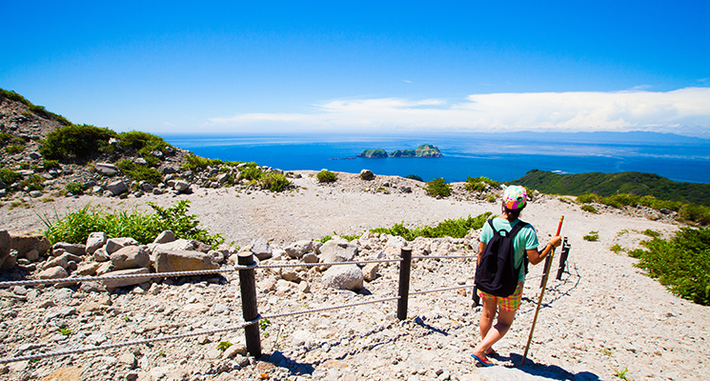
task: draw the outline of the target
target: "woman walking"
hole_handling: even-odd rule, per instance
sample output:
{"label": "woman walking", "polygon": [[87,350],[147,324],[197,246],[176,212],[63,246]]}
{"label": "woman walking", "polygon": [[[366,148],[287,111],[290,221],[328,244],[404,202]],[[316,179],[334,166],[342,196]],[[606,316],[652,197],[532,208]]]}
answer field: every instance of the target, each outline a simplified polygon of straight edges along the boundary
{"label": "woman walking", "polygon": [[[558,236],[553,237],[542,251],[538,251],[538,240],[536,230],[532,225],[522,222],[519,218],[521,212],[526,205],[527,195],[524,187],[518,186],[508,186],[504,192],[500,216],[494,218],[484,225],[479,240],[478,262],[480,266],[482,256],[489,242],[494,236],[496,232],[504,231],[508,233],[521,223],[518,233],[513,236],[514,267],[519,270],[518,277],[509,281],[517,283],[508,285],[510,289],[514,289],[513,293],[507,296],[496,296],[480,290],[478,292],[483,305],[479,325],[482,341],[474,350],[472,356],[476,361],[478,366],[492,366],[493,364],[487,357],[497,355],[492,346],[505,335],[511,326],[521,302],[526,272],[524,268],[524,256],[534,265],[540,263],[551,251],[553,247],[558,247],[562,239]],[[496,325],[492,324],[497,315]]]}

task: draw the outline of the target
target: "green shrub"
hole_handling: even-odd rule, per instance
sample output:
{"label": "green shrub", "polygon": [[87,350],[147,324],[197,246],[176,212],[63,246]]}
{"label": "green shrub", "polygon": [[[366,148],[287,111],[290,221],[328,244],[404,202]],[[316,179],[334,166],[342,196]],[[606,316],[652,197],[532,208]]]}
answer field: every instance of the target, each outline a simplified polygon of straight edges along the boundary
{"label": "green shrub", "polygon": [[249,166],[251,167],[242,168],[239,173],[238,178],[240,180],[245,179],[249,181],[255,181],[259,180],[262,176],[263,172],[260,167],[256,166]]}
{"label": "green shrub", "polygon": [[146,181],[152,184],[157,184],[162,182],[163,178],[162,174],[157,169],[143,165],[137,164],[130,160],[123,159],[116,163],[116,167],[122,171],[127,176],[133,180],[138,181]]}
{"label": "green shrub", "polygon": [[20,153],[25,150],[25,146],[22,144],[10,144],[5,146],[5,151],[9,154],[15,154]]}
{"label": "green shrub", "polygon": [[83,184],[76,182],[72,182],[65,185],[65,187],[66,191],[74,195],[79,195],[84,194],[85,188]]}
{"label": "green shrub", "polygon": [[481,228],[485,222],[492,214],[491,212],[486,212],[475,217],[462,218],[451,220],[445,220],[435,227],[424,226],[411,229],[405,227],[402,223],[396,224],[391,228],[377,228],[370,230],[375,233],[394,235],[404,237],[407,241],[411,241],[418,237],[435,238],[447,237],[458,238],[463,238],[473,229],[477,230]]}
{"label": "green shrub", "polygon": [[158,151],[162,153],[166,153],[167,149],[170,145],[164,141],[164,139],[158,136],[148,133],[137,131],[132,131],[118,134],[119,145],[121,148],[129,153],[135,152],[147,162],[151,166],[155,166],[159,164],[160,160],[153,152]]}
{"label": "green shrub", "polygon": [[652,238],[656,238],[661,236],[661,233],[650,229],[647,229],[641,232],[641,233],[647,236]]}
{"label": "green shrub", "polygon": [[0,168],[0,181],[8,185],[12,184],[22,179],[22,175],[16,172],[15,172],[8,168]]}
{"label": "green shrub", "polygon": [[183,166],[183,168],[191,170],[201,169],[205,169],[209,166],[214,166],[222,164],[222,161],[218,159],[209,159],[198,156],[191,153],[189,153],[185,156],[186,162]]}
{"label": "green shrub", "polygon": [[55,159],[61,161],[65,161],[75,159],[82,160],[87,159],[102,153],[112,153],[113,148],[109,143],[109,139],[118,137],[115,132],[107,128],[101,128],[85,124],[83,125],[70,125],[54,130],[48,134],[39,150],[42,155],[48,159]]}
{"label": "green shrub", "polygon": [[123,210],[109,215],[101,209],[92,208],[89,203],[82,208],[63,217],[54,216],[54,219],[44,215],[42,220],[46,228],[44,232],[45,237],[53,244],[57,242],[84,243],[91,232],[104,231],[109,238],[116,237],[132,237],[142,244],[151,243],[163,230],[172,230],[178,239],[194,239],[211,245],[215,247],[224,241],[220,234],[212,235],[206,230],[198,227],[199,223],[194,215],[187,215],[189,201],[183,200],[171,207],[164,208],[152,203],[148,203],[153,210],[151,214],[138,211],[128,212]]}
{"label": "green shrub", "polygon": [[321,183],[325,183],[334,182],[337,180],[337,174],[333,172],[324,169],[319,172],[316,176],[317,180]]}
{"label": "green shrub", "polygon": [[610,250],[617,254],[625,250],[618,244],[615,244],[610,247]]}
{"label": "green shrub", "polygon": [[703,305],[710,305],[710,229],[706,228],[699,229],[683,227],[669,241],[658,238],[640,243],[648,250],[637,249],[629,255],[641,259],[636,266],[648,270],[648,275],[658,279],[660,283],[666,286],[674,293],[684,298]]}
{"label": "green shrub", "polygon": [[43,190],[44,186],[43,184],[45,180],[44,178],[36,174],[32,174],[23,180],[21,180],[19,184],[21,188],[27,188],[30,190]]}
{"label": "green shrub", "polygon": [[274,192],[280,192],[288,188],[292,183],[287,179],[285,175],[272,172],[270,172],[263,175],[258,181],[260,186],[265,189],[268,189]]}
{"label": "green shrub", "polygon": [[592,213],[596,214],[599,213],[598,210],[591,205],[586,204],[581,206],[581,210]]}
{"label": "green shrub", "polygon": [[449,184],[442,178],[435,178],[435,179],[426,183],[427,185],[426,190],[427,194],[433,197],[441,196],[442,197],[448,197],[451,193],[451,188]]}
{"label": "green shrub", "polygon": [[484,192],[487,186],[496,187],[500,187],[500,182],[492,180],[486,177],[481,176],[479,177],[473,178],[469,176],[466,181],[465,186],[466,190],[470,192]]}
{"label": "green shrub", "polygon": [[592,231],[587,235],[583,236],[583,239],[587,241],[594,242],[598,241],[599,238],[598,231]]}
{"label": "green shrub", "polygon": [[52,160],[44,159],[43,162],[43,167],[47,170],[55,168],[59,168],[61,167],[58,160]]}
{"label": "green shrub", "polygon": [[420,176],[412,174],[408,175],[405,178],[416,180],[422,182],[423,182],[423,180]]}

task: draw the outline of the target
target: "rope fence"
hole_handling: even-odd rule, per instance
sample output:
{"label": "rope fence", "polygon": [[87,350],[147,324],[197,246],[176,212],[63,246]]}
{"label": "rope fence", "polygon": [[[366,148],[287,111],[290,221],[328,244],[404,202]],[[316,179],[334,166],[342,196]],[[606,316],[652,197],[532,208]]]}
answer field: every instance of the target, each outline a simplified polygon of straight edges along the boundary
{"label": "rope fence", "polygon": [[[409,296],[463,289],[475,287],[472,285],[464,285],[453,287],[409,292],[412,259],[473,259],[477,256],[412,256],[412,249],[406,246],[401,248],[400,258],[395,259],[318,263],[280,264],[258,264],[252,253],[238,254],[238,264],[230,268],[207,270],[104,276],[0,282],[0,288],[4,287],[75,283],[93,281],[145,278],[159,278],[219,274],[233,272],[239,273],[243,323],[228,327],[210,330],[117,343],[16,357],[0,359],[0,364],[76,354],[92,351],[105,350],[128,346],[144,344],[244,329],[247,351],[250,355],[259,358],[262,352],[259,321],[263,319],[272,319],[340,309],[397,300],[397,319],[406,321]],[[376,263],[388,263],[391,262],[400,262],[398,296],[341,305],[266,315],[262,316],[258,313],[256,291],[255,272],[257,268],[271,269],[276,268],[322,266],[331,266]]]}

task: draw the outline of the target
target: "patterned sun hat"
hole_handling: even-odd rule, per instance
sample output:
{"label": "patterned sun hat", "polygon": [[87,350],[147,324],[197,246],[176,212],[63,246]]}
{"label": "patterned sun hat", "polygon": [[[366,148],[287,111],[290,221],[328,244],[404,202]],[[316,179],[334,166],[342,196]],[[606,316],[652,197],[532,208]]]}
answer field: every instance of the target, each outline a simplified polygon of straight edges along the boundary
{"label": "patterned sun hat", "polygon": [[524,207],[526,203],[526,191],[524,187],[520,186],[508,186],[505,190],[503,196],[503,200],[507,209],[511,210],[515,210],[520,209]]}

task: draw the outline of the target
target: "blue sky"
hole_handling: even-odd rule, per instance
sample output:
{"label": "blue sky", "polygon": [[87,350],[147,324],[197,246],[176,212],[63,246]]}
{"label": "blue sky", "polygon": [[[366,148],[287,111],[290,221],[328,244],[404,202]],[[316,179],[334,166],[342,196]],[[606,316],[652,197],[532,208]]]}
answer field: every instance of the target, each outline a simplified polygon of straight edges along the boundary
{"label": "blue sky", "polygon": [[333,1],[187,2],[14,1],[0,0],[0,87],[17,92],[76,123],[86,123],[121,131],[138,130],[156,133],[292,133],[320,131],[409,133],[415,131],[614,131],[647,130],[710,138],[710,1],[543,1],[537,2],[427,1]]}

